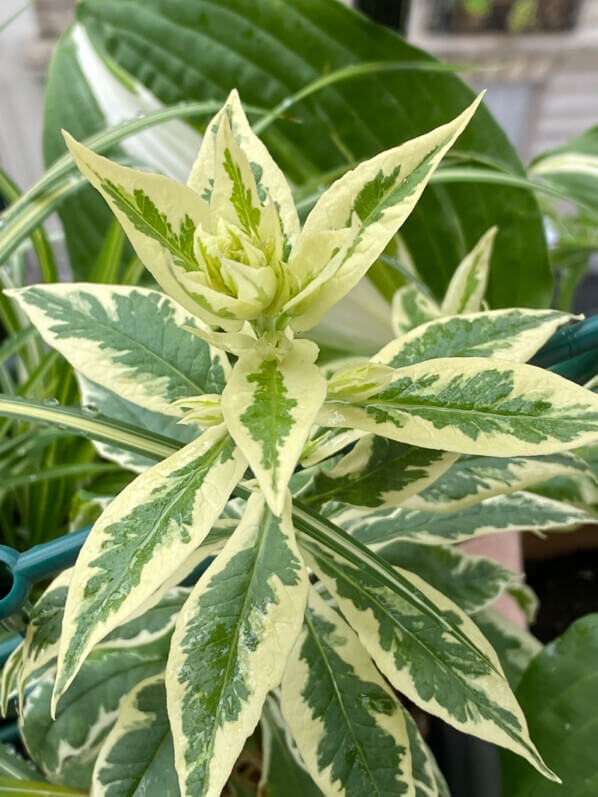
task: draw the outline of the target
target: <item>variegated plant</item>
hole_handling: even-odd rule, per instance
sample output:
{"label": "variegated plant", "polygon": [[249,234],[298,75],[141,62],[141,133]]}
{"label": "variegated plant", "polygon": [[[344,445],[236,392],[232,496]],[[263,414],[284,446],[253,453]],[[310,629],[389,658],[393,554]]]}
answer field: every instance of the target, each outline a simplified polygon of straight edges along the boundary
{"label": "variegated plant", "polygon": [[[488,232],[458,270],[442,307],[404,290],[395,301],[395,331],[402,334],[370,359],[319,368],[317,344],[302,336],[357,284],[411,212],[433,172],[475,112],[479,99],[454,120],[365,162],[326,189],[301,229],[289,187],[260,140],[252,132],[235,91],[209,125],[187,185],[110,162],[67,136],[68,146],[82,171],[106,199],[144,264],[164,291],[85,284],[40,285],[9,292],[51,346],[65,356],[78,372],[84,401],[112,417],[146,429],[153,443],[145,450],[130,425],[101,444],[101,452],[140,473],[109,505],[95,524],[72,573],[48,589],[39,613],[57,604],[63,630],[40,639],[41,623],[35,621],[5,671],[4,696],[17,689],[24,696],[23,727],[36,712],[27,702],[44,699],[58,718],[89,668],[119,646],[130,651],[130,628],[163,603],[208,554],[218,554],[179,609],[166,663],[162,653],[166,633],[141,635],[142,650],[155,652],[115,716],[114,699],[94,727],[93,795],[133,794],[128,779],[146,777],[128,767],[122,751],[149,745],[146,773],[174,755],[179,782],[152,779],[161,794],[219,796],[246,741],[262,718],[265,778],[272,767],[272,745],[286,743],[289,763],[312,794],[443,796],[447,789],[399,694],[459,729],[516,751],[549,778],[557,778],[538,754],[495,651],[470,616],[488,605],[501,591],[520,587],[506,570],[446,546],[469,537],[514,528],[569,529],[589,519],[585,511],[520,490],[559,474],[593,477],[585,464],[567,451],[598,439],[598,399],[593,393],[524,362],[570,317],[562,312],[520,309],[479,312],[494,230]],[[44,769],[51,778],[66,780],[60,756]],[[173,753],[159,745],[172,729]],[[355,448],[324,462],[356,439]],[[315,467],[298,471],[300,459]]]}

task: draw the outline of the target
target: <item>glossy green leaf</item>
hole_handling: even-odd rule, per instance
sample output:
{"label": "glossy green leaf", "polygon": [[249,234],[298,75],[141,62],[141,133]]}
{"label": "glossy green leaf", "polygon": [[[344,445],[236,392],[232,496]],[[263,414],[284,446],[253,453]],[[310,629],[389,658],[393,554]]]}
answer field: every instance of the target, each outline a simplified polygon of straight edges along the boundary
{"label": "glossy green leaf", "polygon": [[533,773],[515,761],[504,758],[503,774],[506,793],[515,797],[551,797],[562,792],[573,797],[590,797],[595,794],[598,783],[598,772],[596,768],[596,705],[598,698],[598,679],[596,675],[596,658],[598,654],[598,615],[591,614],[578,620],[559,638],[545,647],[530,663],[517,689],[517,694],[530,719],[530,724],[550,763],[559,773],[563,782],[561,789],[553,788],[552,784],[540,783]]}
{"label": "glossy green leaf", "polygon": [[17,752],[13,746],[4,743],[0,745],[0,776],[4,777],[8,777],[19,780],[26,780],[35,777],[37,773],[36,769],[32,762],[24,758]]}
{"label": "glossy green leaf", "polygon": [[403,710],[395,696],[381,677],[353,631],[312,589],[309,598],[304,627],[289,658],[282,683],[281,696],[282,711],[310,773],[324,794],[354,795],[363,794],[392,794],[413,796],[415,792],[411,778],[411,760]]}
{"label": "glossy green leaf", "polygon": [[[386,29],[374,26],[334,0],[300,0],[296,3],[275,5],[268,0],[211,2],[203,0],[191,12],[183,0],[165,6],[156,0],[121,3],[117,0],[88,0],[79,6],[77,34],[65,40],[51,68],[44,152],[48,163],[64,151],[59,131],[64,127],[80,138],[104,125],[102,116],[124,104],[123,97],[90,92],[85,77],[109,64],[129,89],[128,95],[138,98],[137,80],[152,99],[168,105],[187,99],[224,99],[229,89],[237,86],[244,101],[273,106],[315,80],[341,68],[371,61],[426,61],[429,57]],[[303,124],[282,120],[271,126],[263,136],[275,158],[296,185],[342,166],[348,161],[361,160],[448,120],[471,101],[471,92],[458,77],[448,74],[428,74],[422,71],[367,74],[355,80],[331,85],[291,111]],[[532,191],[478,183],[435,186],[427,192],[420,211],[407,222],[402,233],[410,254],[437,296],[442,296],[453,270],[493,221],[500,228],[488,292],[492,306],[524,305],[537,306],[549,302],[551,289],[541,217]],[[523,176],[523,170],[513,149],[487,111],[483,111],[460,143],[461,155],[485,158],[511,173]],[[91,208],[71,206],[62,214],[73,230],[85,225],[92,243],[97,242],[97,228],[106,217],[97,203]],[[179,58],[183,35],[187,57],[183,65]],[[172,149],[183,150],[181,134]],[[83,41],[86,34],[91,37],[95,50]]]}
{"label": "glossy green leaf", "polygon": [[241,522],[216,560],[208,569],[192,592],[177,622],[166,674],[168,708],[174,739],[176,764],[182,794],[189,797],[201,794],[207,797],[218,797],[246,740],[257,725],[267,693],[280,683],[286,660],[300,630],[307,592],[308,578],[294,539],[289,500],[280,519],[270,512],[261,494],[255,492],[249,500]]}

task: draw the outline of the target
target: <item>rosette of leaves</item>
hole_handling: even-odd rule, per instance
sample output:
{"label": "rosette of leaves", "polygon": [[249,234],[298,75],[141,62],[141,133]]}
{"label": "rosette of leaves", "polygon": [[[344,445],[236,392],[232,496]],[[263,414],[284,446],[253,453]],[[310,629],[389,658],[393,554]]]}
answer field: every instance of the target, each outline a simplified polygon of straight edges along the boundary
{"label": "rosette of leaves", "polygon": [[[460,463],[457,456],[513,458],[524,483],[537,456],[545,472],[584,466],[563,453],[598,437],[598,399],[591,392],[524,363],[569,316],[549,309],[471,312],[470,297],[482,295],[462,268],[461,295],[452,298],[449,313],[397,338],[371,359],[326,370],[317,366],[318,347],[304,335],[360,280],[413,209],[438,164],[474,114],[479,99],[454,120],[356,167],[324,192],[301,229],[285,178],[251,129],[235,92],[209,125],[187,185],[110,162],[66,136],[79,167],[108,202],[140,258],[164,291],[85,284],[35,286],[10,292],[46,340],[69,360],[80,376],[84,393],[122,417],[172,440],[172,453],[157,464],[128,462],[141,473],[106,508],[94,526],[69,579],[50,710],[60,713],[86,664],[109,635],[153,607],[209,553],[218,553],[181,608],[170,643],[163,685],[156,672],[124,701],[111,750],[102,749],[94,777],[94,794],[135,793],[112,788],[117,747],[141,724],[153,729],[166,704],[180,791],[182,795],[219,795],[246,740],[259,722],[268,694],[280,686],[280,710],[293,741],[293,754],[323,794],[443,794],[443,786],[397,696],[401,694],[458,728],[521,754],[548,778],[555,779],[531,741],[525,721],[495,653],[441,574],[445,565],[455,573],[476,564],[433,546],[524,524],[537,529],[574,527],[588,518],[583,511],[534,495],[498,496],[511,502],[511,514],[475,487],[466,526],[430,509],[432,498],[416,509],[402,506]],[[310,480],[293,475],[314,426],[363,438],[354,450]],[[396,542],[395,559],[379,554]],[[486,593],[477,599],[479,608],[493,598]],[[506,580],[494,570],[498,592]],[[229,504],[233,492],[247,502]],[[305,498],[292,499],[289,484]]]}

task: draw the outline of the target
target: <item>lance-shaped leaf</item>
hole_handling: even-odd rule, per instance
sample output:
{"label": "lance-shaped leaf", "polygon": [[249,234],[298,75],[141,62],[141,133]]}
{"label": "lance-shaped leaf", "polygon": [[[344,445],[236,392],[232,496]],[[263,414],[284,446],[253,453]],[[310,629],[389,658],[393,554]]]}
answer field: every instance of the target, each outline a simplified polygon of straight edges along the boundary
{"label": "lance-shaped leaf", "polygon": [[415,721],[408,712],[405,712],[405,719],[412,761],[412,774],[415,790],[415,797],[451,797],[448,788],[431,751],[423,739]]}
{"label": "lance-shaped leaf", "polygon": [[230,379],[223,393],[222,409],[226,425],[235,441],[245,455],[273,512],[279,514],[284,503],[287,485],[299,458],[312,425],[325,397],[326,382],[315,363],[318,350],[316,345],[306,340],[294,341],[290,351],[280,359],[265,358],[257,351],[243,353],[235,365]]}
{"label": "lance-shaped leaf", "polygon": [[302,502],[310,505],[321,506],[329,502],[337,502],[363,508],[380,508],[397,506],[438,479],[455,460],[456,455],[431,449],[425,449],[395,442],[385,438],[368,435],[360,440],[352,451],[339,461],[331,471],[318,471],[300,495]]}
{"label": "lance-shaped leaf", "polygon": [[386,345],[372,360],[398,368],[433,359],[447,357],[490,357],[520,362],[525,362],[544,344],[559,327],[571,320],[571,314],[550,310],[508,309],[437,319],[421,325]]}
{"label": "lance-shaped leaf", "polygon": [[383,549],[381,555],[387,561],[417,575],[455,603],[466,613],[471,614],[479,611],[493,602],[512,584],[518,584],[521,580],[522,576],[507,569],[492,559],[468,554],[457,546],[432,546],[406,542],[398,542]]}
{"label": "lance-shaped leaf", "polygon": [[291,653],[282,682],[281,705],[283,713],[310,773],[325,795],[397,794],[411,797],[415,794],[411,777],[411,759],[404,715],[398,700],[380,676],[367,653],[350,627],[311,589],[303,629]]}
{"label": "lance-shaped leaf", "polygon": [[164,671],[170,643],[170,633],[148,644],[138,643],[130,647],[106,646],[94,650],[81,668],[68,693],[60,702],[54,720],[49,713],[55,670],[52,664],[38,674],[28,690],[18,725],[25,745],[35,763],[48,778],[54,782],[69,784],[79,788],[89,789],[94,763],[106,736],[117,719],[122,699],[141,681]]}
{"label": "lance-shaped leaf", "polygon": [[33,286],[10,291],[9,295],[15,298],[48,344],[57,350],[85,377],[129,401],[146,409],[180,417],[183,410],[172,405],[176,399],[205,393],[222,392],[230,369],[225,355],[182,327],[186,325],[197,328],[199,322],[168,297],[156,291],[133,287],[96,285],[83,283]]}
{"label": "lance-shaped leaf", "polygon": [[497,231],[497,227],[491,227],[481,238],[460,264],[452,277],[441,305],[441,311],[443,315],[456,315],[477,312],[480,308],[487,286],[490,262],[494,241]]}
{"label": "lance-shaped leaf", "polygon": [[7,715],[10,699],[17,695],[18,679],[22,664],[23,646],[21,642],[12,652],[4,664],[2,671],[0,683],[0,711],[3,716]]}
{"label": "lance-shaped leaf", "polygon": [[426,295],[416,285],[408,285],[397,290],[393,296],[391,311],[391,323],[395,336],[399,337],[413,329],[436,319],[441,315],[440,309],[434,300]]}
{"label": "lance-shaped leaf", "polygon": [[589,479],[598,491],[598,485],[590,468],[581,458],[566,452],[535,457],[515,457],[511,458],[471,456],[464,455],[434,482],[420,493],[410,498],[403,504],[405,508],[436,512],[455,512],[474,505],[491,497],[520,491],[555,477],[570,477],[576,480]]}
{"label": "lance-shaped leaf", "polygon": [[365,434],[359,430],[347,428],[325,429],[316,427],[316,432],[306,444],[302,453],[301,460],[301,464],[304,468],[308,468],[332,456],[361,438]]}
{"label": "lance-shaped leaf", "polygon": [[65,134],[66,143],[78,167],[104,198],[127,234],[139,258],[167,294],[196,316],[211,324],[234,330],[240,326],[233,313],[238,301],[231,295],[214,289],[206,282],[196,249],[198,240],[211,226],[209,207],[205,200],[192,190],[165,176],[138,171],[115,163],[95,153]]}
{"label": "lance-shaped leaf", "polygon": [[458,512],[441,513],[399,508],[375,511],[366,516],[353,510],[347,510],[336,517],[335,521],[363,543],[377,550],[400,540],[427,545],[437,545],[460,542],[469,539],[495,533],[522,530],[540,532],[573,530],[581,525],[594,522],[593,516],[581,509],[565,503],[524,492],[494,497]]}
{"label": "lance-shaped leaf", "polygon": [[295,206],[289,186],[283,173],[272,158],[264,144],[254,133],[243,110],[237,90],[233,89],[230,93],[224,106],[208,124],[201,147],[188,179],[188,186],[203,197],[210,204],[214,183],[216,155],[216,137],[222,116],[227,114],[234,140],[249,162],[256,184],[259,198],[263,203],[268,198],[275,203],[286,241],[291,247],[299,233],[299,222]]}
{"label": "lance-shaped leaf", "polygon": [[69,586],[73,571],[69,569],[64,571],[55,578],[36,603],[31,611],[29,622],[27,626],[22,647],[23,659],[18,679],[19,701],[23,703],[25,688],[29,677],[50,662],[57,656],[65,603]]}
{"label": "lance-shaped leaf", "polygon": [[91,794],[97,797],[141,797],[145,795],[159,795],[163,797],[179,797],[180,793],[174,762],[174,750],[167,712],[164,676],[161,674],[141,682],[127,695],[120,708],[118,719],[103,743],[94,767]]}
{"label": "lance-shaped leaf", "polygon": [[246,740],[257,724],[267,693],[279,684],[288,654],[298,635],[302,622],[308,586],[307,574],[296,545],[290,512],[290,497],[281,518],[272,514],[259,492],[251,496],[241,522],[221,553],[194,588],[177,622],[166,674],[168,710],[174,736],[176,765],[182,794],[189,797],[218,797]]}
{"label": "lance-shaped leaf", "polygon": [[486,609],[475,615],[474,621],[491,644],[500,659],[502,667],[512,689],[516,690],[521,678],[532,660],[542,648],[542,644],[527,631],[509,620],[498,612],[492,609]]}
{"label": "lance-shaped leaf", "polygon": [[[466,110],[452,121],[397,147],[381,153],[350,171],[332,185],[320,198],[311,212],[299,237],[294,255],[289,265],[291,271],[305,271],[305,287],[285,305],[284,309],[293,317],[292,326],[297,331],[306,330],[318,323],[329,308],[352,289],[383,250],[409,215],[439,163],[470,120],[481,100],[480,95]],[[336,254],[324,243],[328,239],[341,248]],[[339,232],[348,231],[350,235],[339,238]]]}
{"label": "lance-shaped leaf", "polygon": [[340,427],[351,426],[406,443],[470,454],[513,456],[549,454],[589,443],[598,437],[598,396],[567,380],[543,369],[524,364],[472,357],[435,359],[396,369],[396,379],[386,389],[364,401],[328,401],[317,418],[322,426]]}
{"label": "lance-shaped leaf", "polygon": [[529,737],[524,716],[503,674],[496,654],[475,625],[453,602],[412,573],[394,568],[395,579],[402,582],[402,590],[391,589],[383,573],[372,566],[358,568],[352,563],[323,553],[315,546],[309,546],[312,554],[307,560],[337,602],[341,611],[380,670],[395,688],[421,707],[462,731],[507,748],[523,756],[545,776],[552,779],[556,777],[546,766]]}
{"label": "lance-shaped leaf", "polygon": [[322,793],[308,773],[298,751],[297,746],[274,698],[270,695],[264,704],[261,720],[261,730],[263,755],[262,764],[262,772],[258,788],[260,796],[267,797],[323,797]]}
{"label": "lance-shaped leaf", "polygon": [[53,707],[66,689],[92,647],[116,627],[142,608],[164,583],[177,572],[194,551],[199,547],[223,509],[233,489],[245,470],[246,462],[221,425],[209,429],[198,439],[136,478],[107,508],[94,526],[80,553],[73,575],[65,609]]}
{"label": "lance-shaped leaf", "polygon": [[[198,424],[187,424],[179,423],[180,415],[167,414],[146,409],[87,379],[78,373],[77,380],[79,386],[82,406],[112,420],[121,421],[147,430],[184,444],[189,443],[202,432]],[[126,469],[139,473],[154,465],[156,460],[139,453],[124,449],[115,444],[93,440],[95,447],[103,458],[116,462]],[[171,407],[173,413],[181,408]]]}

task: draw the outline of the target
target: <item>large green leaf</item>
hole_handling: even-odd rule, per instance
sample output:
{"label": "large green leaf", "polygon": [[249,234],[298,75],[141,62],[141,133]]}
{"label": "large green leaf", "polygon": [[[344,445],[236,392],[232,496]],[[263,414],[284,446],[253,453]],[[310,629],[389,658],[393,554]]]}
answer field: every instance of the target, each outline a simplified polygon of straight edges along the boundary
{"label": "large green leaf", "polygon": [[376,794],[414,795],[408,739],[403,712],[398,700],[381,677],[354,632],[313,588],[310,593],[303,629],[289,658],[282,683],[281,696],[282,710],[312,777],[325,794],[351,795]]}
{"label": "large green leaf", "polygon": [[198,582],[179,616],[166,672],[168,710],[174,737],[176,765],[182,794],[186,797],[218,797],[245,742],[258,723],[267,692],[279,685],[288,655],[300,631],[308,588],[307,574],[296,545],[290,510],[290,496],[281,517],[274,516],[258,491],[249,499],[243,518],[221,553]]}
{"label": "large green leaf", "polygon": [[[367,22],[335,0],[223,0],[199,0],[191,7],[182,0],[87,0],[78,7],[79,35],[66,37],[51,69],[45,125],[45,155],[48,163],[64,151],[59,131],[63,126],[80,138],[100,128],[106,100],[94,95],[84,77],[89,64],[81,56],[81,35],[89,34],[95,46],[134,96],[137,92],[131,81],[138,81],[164,104],[207,97],[224,99],[230,88],[237,86],[244,101],[272,106],[322,75],[345,66],[371,60],[373,52],[380,61],[417,61],[428,57],[390,32]],[[447,121],[471,102],[472,93],[455,75],[389,72],[331,86],[292,110],[303,125],[281,120],[269,129],[264,139],[279,163],[296,184],[375,154]],[[533,194],[526,190],[475,183],[430,188],[402,232],[408,251],[438,297],[442,295],[453,270],[486,230],[489,219],[499,227],[489,291],[493,306],[546,304],[550,297],[550,278],[540,214]],[[487,111],[482,112],[460,141],[460,152],[466,157],[480,157],[520,176],[524,173],[515,153]],[[85,243],[99,243],[98,230],[107,218],[96,200],[91,209],[84,204],[66,207],[63,214],[71,238],[77,219],[90,232]],[[187,56],[181,63],[181,47]]]}
{"label": "large green leaf", "polygon": [[596,765],[596,735],[598,724],[596,709],[598,701],[598,676],[596,669],[598,650],[598,614],[591,614],[577,621],[559,638],[545,647],[531,662],[518,687],[517,694],[529,718],[531,728],[548,760],[562,778],[563,784],[560,788],[539,780],[530,769],[505,756],[503,769],[505,793],[512,797],[551,797],[562,794],[572,797],[593,797],[598,791],[598,769]]}

